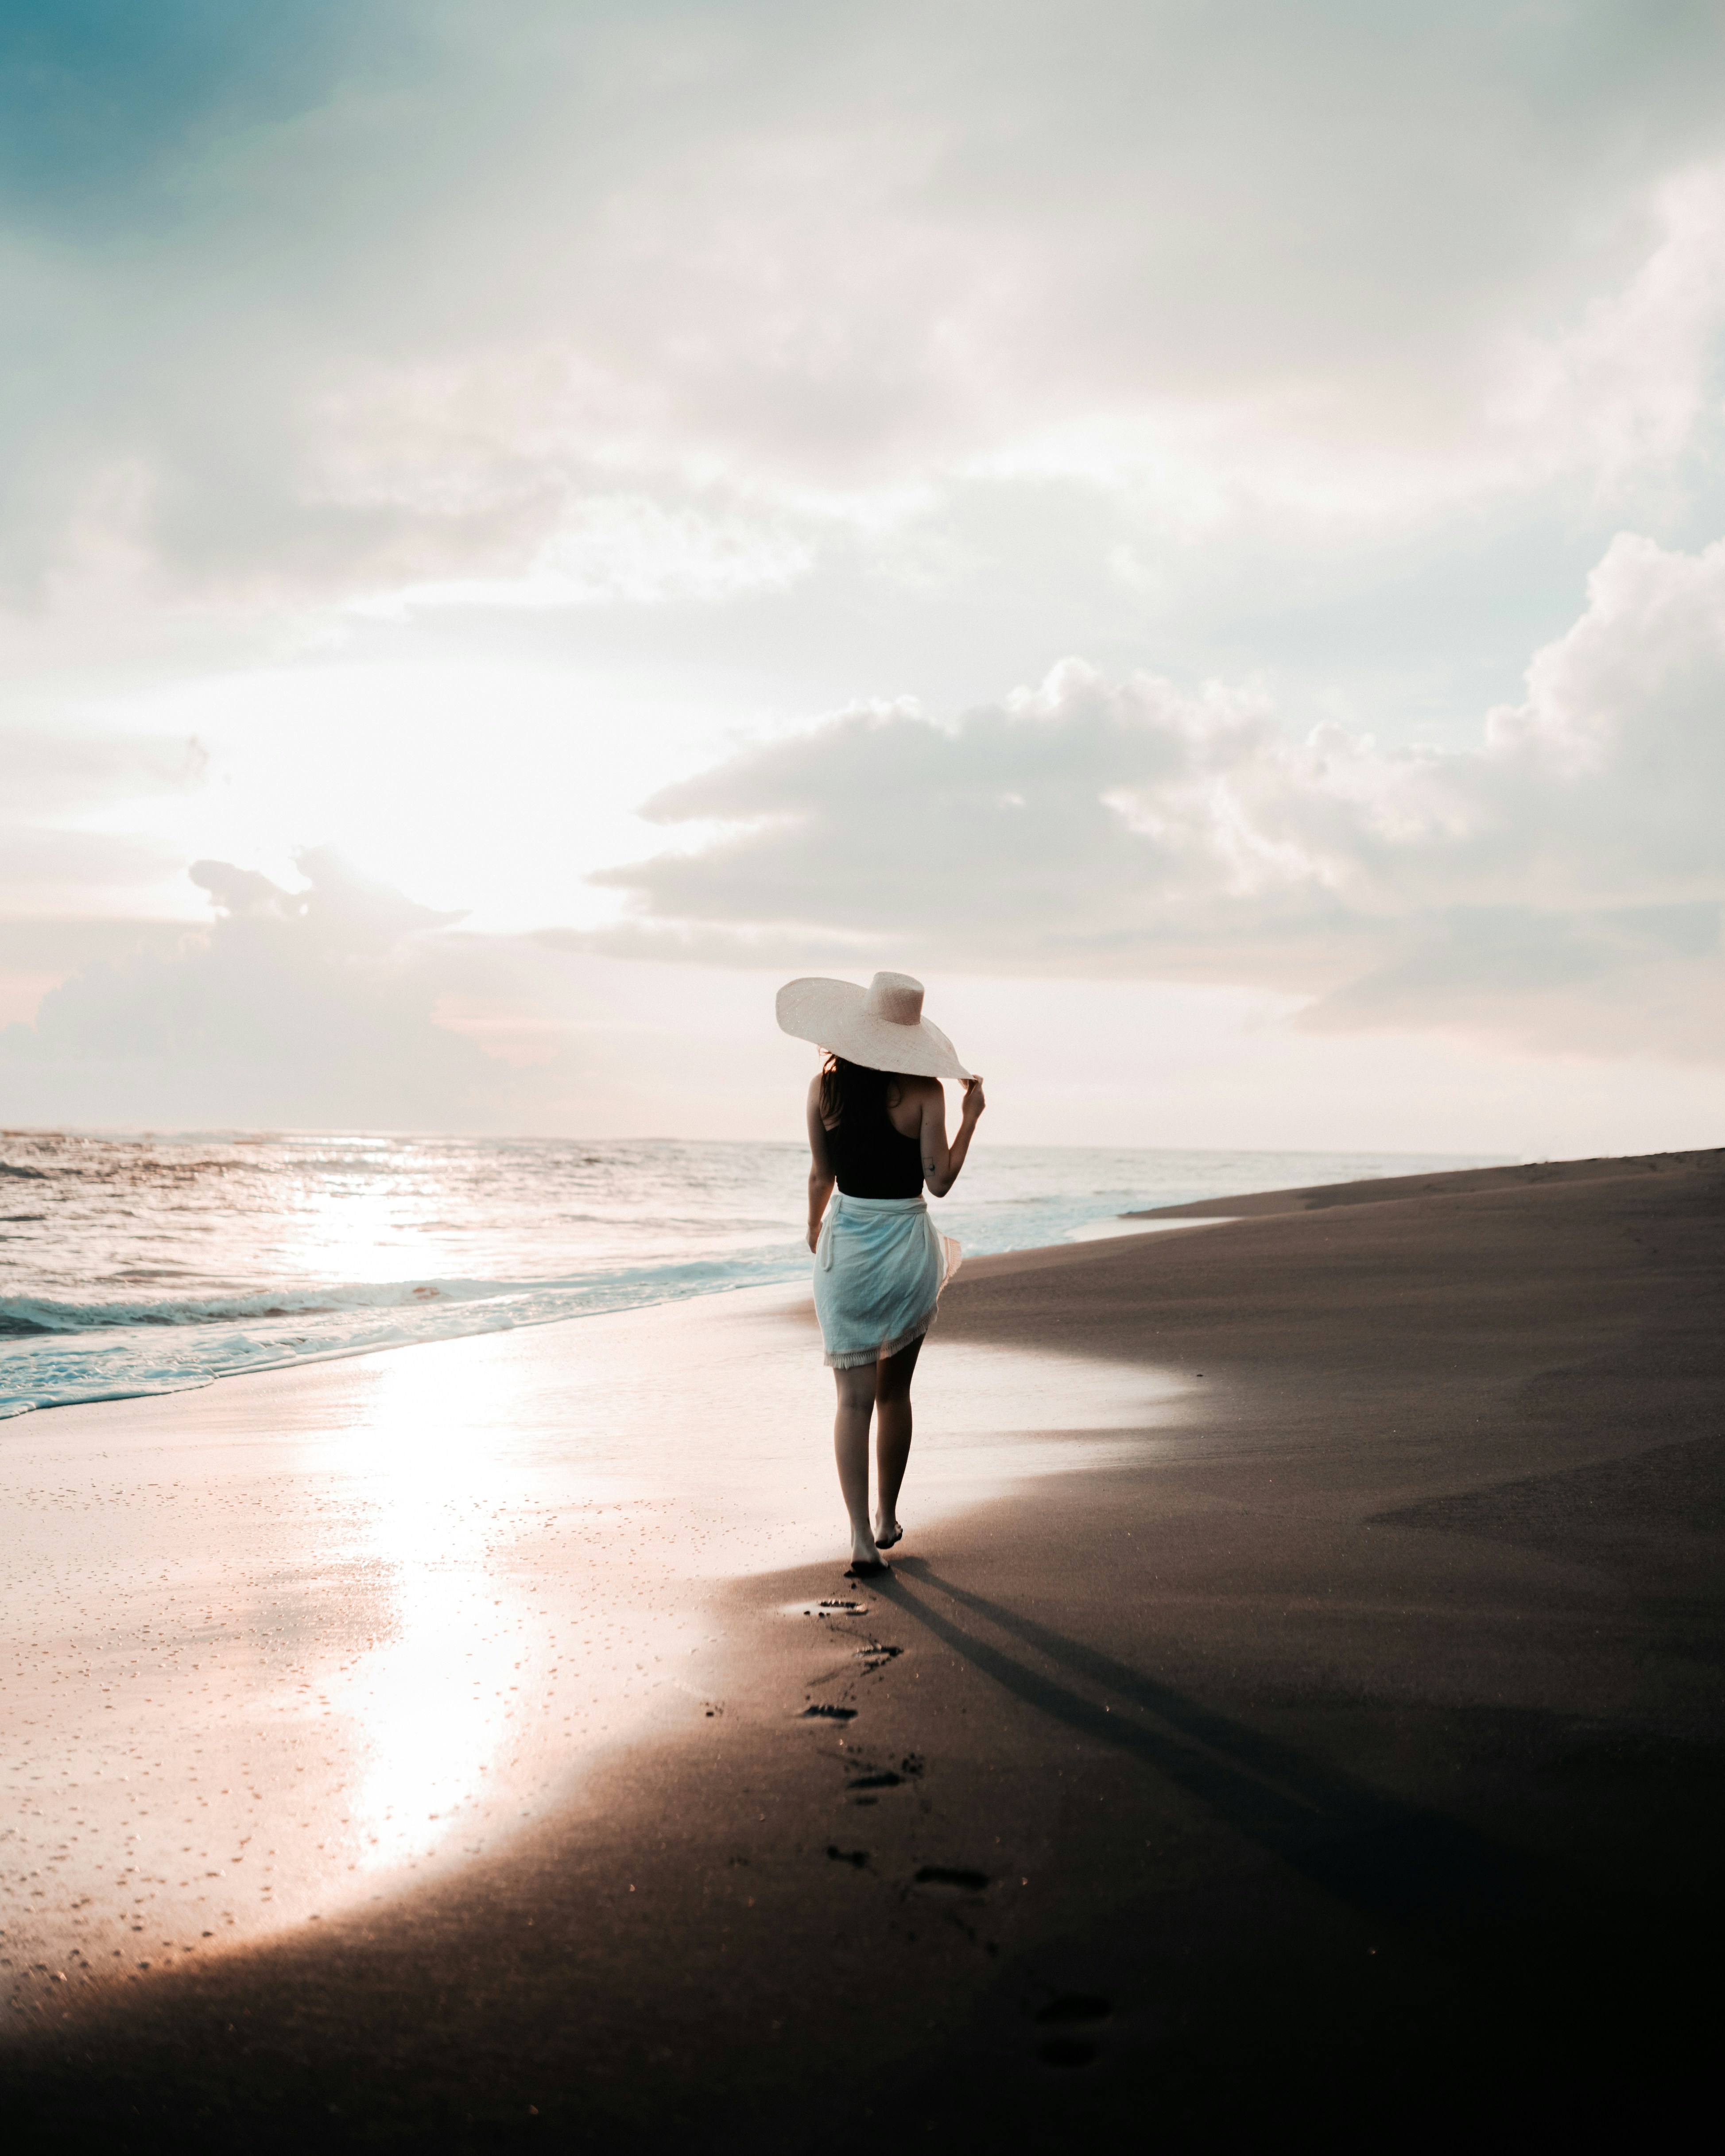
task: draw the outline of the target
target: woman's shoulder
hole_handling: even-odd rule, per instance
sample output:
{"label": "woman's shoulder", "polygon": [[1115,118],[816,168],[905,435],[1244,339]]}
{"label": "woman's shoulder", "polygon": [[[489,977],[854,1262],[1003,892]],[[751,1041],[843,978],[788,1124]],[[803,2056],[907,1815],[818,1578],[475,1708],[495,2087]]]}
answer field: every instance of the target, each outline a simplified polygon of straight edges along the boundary
{"label": "woman's shoulder", "polygon": [[806,1097],[807,1111],[812,1122],[818,1122],[824,1131],[829,1134],[837,1124],[838,1118],[829,1120],[822,1111],[822,1076],[818,1072],[810,1081]]}
{"label": "woman's shoulder", "polygon": [[923,1102],[932,1098],[943,1098],[940,1081],[935,1078],[916,1075],[896,1073],[891,1075],[889,1098],[896,1096],[897,1103]]}

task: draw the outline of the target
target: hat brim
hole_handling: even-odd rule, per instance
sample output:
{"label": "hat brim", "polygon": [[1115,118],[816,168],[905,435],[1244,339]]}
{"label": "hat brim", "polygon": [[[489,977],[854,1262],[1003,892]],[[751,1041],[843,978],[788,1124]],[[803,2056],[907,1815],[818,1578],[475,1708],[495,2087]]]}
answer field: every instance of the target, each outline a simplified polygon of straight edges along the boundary
{"label": "hat brim", "polygon": [[853,983],[818,977],[795,978],[779,990],[775,1004],[779,1028],[793,1037],[809,1041],[863,1067],[904,1075],[930,1076],[962,1082],[973,1075],[960,1061],[949,1039],[925,1018],[909,1026],[870,1014],[864,1008],[867,991]]}

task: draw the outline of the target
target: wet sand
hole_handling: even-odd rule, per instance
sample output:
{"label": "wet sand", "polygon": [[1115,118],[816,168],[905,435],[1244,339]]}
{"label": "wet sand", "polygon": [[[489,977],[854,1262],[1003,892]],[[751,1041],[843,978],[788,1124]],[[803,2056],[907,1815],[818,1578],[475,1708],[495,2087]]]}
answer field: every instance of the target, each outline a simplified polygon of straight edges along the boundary
{"label": "wet sand", "polygon": [[[1714,1153],[1489,1171],[1228,1203],[1229,1223],[973,1262],[953,1290],[923,1364],[905,1549],[878,1587],[842,1578],[805,1309],[778,1290],[222,1385],[201,1394],[31,1417],[3,1435],[12,1515],[28,1522],[8,1616],[7,1781],[31,1858],[9,1875],[6,2115],[43,2147],[859,2148],[883,2138],[1222,2148],[1270,2131],[1420,2144],[1462,2131],[1659,2126],[1701,2085],[1717,2010],[1707,1946],[1718,1913],[1725,1161]],[[193,1851],[244,1874],[259,1827],[275,1873],[221,1889],[233,1925],[198,1923]],[[90,1527],[97,1490],[144,1548]]]}

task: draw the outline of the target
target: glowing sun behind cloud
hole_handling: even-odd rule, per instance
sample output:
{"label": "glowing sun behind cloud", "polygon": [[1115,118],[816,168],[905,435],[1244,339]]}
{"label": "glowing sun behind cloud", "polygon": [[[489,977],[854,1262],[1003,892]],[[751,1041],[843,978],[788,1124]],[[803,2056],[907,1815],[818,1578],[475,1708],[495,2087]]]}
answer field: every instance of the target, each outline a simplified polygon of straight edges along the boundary
{"label": "glowing sun behind cloud", "polygon": [[[1515,1149],[1704,1140],[1720,1057],[1725,492],[1715,380],[1725,317],[1725,129],[1716,95],[1725,26],[1709,12],[1250,6],[1222,20],[1169,3],[926,11],[901,7],[511,9],[297,1],[264,22],[174,4],[139,20],[25,9],[0,52],[0,226],[18,364],[0,398],[0,664],[7,685],[0,921],[0,1112],[14,1120],[458,1122],[468,1127],[778,1132],[790,1068],[759,1028],[774,970],[906,964],[943,979],[990,1040],[1001,1136],[1076,1136],[1024,1004],[1059,1000],[1070,1062],[1121,1071],[1089,1134],[1164,1142],[1337,1143],[1337,1101],[1368,1094],[1373,1143]],[[1203,1082],[1121,1042],[1123,1009],[1140,1038],[1207,1042]]]}

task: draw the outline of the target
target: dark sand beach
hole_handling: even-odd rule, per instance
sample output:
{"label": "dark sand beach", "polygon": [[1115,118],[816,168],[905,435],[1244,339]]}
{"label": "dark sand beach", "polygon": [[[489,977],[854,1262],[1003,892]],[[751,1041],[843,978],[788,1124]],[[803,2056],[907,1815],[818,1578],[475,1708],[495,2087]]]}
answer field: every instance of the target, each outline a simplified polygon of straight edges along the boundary
{"label": "dark sand beach", "polygon": [[[839,1547],[820,1413],[808,1429],[811,1475],[752,1548],[747,1506],[720,1512],[726,1561],[657,1558],[665,1608],[699,1613],[688,1682],[608,1745],[579,1791],[425,1880],[163,1970],[36,1969],[4,2030],[3,2119],[18,2149],[567,2148],[861,2151],[885,2146],[1212,2148],[1286,2140],[1400,2148],[1615,2131],[1664,2139],[1700,2098],[1717,2049],[1725,1566],[1725,1155],[1717,1152],[1411,1178],[1190,1209],[1214,1224],[974,1261],[949,1294],[926,1362],[950,1348],[1024,1373],[1038,1466],[924,1519],[914,1459],[891,1578],[856,1585],[782,1525],[798,1515]],[[30,1418],[93,1446],[152,1417],[162,1439],[249,1398],[256,1430],[332,1386],[383,1383],[350,1366],[196,1396]],[[1173,1381],[1142,1428],[1064,1427],[1056,1404],[1099,1371]],[[598,1594],[648,1577],[595,1536],[582,1561]],[[511,1342],[481,1343],[495,1416],[511,1415]],[[480,1368],[481,1342],[393,1358],[403,1369]],[[538,1337],[536,1363],[580,1353],[585,1321]],[[813,1360],[793,1306],[752,1320]],[[917,1440],[939,1455],[933,1390]],[[691,1430],[664,1436],[715,1473]],[[41,1731],[8,1731],[18,1768]],[[747,1358],[713,1378],[734,1399]],[[538,1559],[567,1585],[566,1550]]]}

